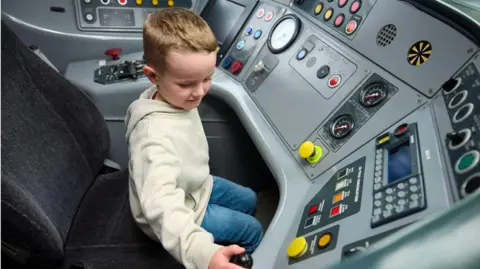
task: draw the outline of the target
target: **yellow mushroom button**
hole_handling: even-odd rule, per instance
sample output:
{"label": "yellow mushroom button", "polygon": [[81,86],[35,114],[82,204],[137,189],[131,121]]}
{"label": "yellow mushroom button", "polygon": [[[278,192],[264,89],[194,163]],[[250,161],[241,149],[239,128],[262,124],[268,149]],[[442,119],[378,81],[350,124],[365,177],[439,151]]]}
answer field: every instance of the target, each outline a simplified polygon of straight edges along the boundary
{"label": "yellow mushroom button", "polygon": [[315,15],[316,15],[320,14],[323,9],[323,5],[324,4],[320,3],[315,7],[315,12],[314,10]]}
{"label": "yellow mushroom button", "polygon": [[152,4],[156,6],[157,5],[159,4],[158,0],[152,0]]}
{"label": "yellow mushroom button", "polygon": [[144,1],[140,0],[136,0],[136,4],[138,5],[142,5],[142,2]]}
{"label": "yellow mushroom button", "polygon": [[308,162],[313,164],[318,162],[322,157],[323,156],[323,152],[322,148],[318,145],[313,144],[311,141],[305,141],[305,142],[301,144],[298,150],[299,156],[302,158],[307,160]]}
{"label": "yellow mushroom button", "polygon": [[330,8],[325,12],[324,16],[324,20],[326,21],[330,20],[333,15],[333,10],[334,9]]}
{"label": "yellow mushroom button", "polygon": [[326,233],[322,235],[319,240],[318,243],[319,248],[324,248],[328,246],[330,244],[331,240],[332,237],[330,233]]}
{"label": "yellow mushroom button", "polygon": [[302,255],[306,253],[308,246],[307,242],[305,238],[306,237],[297,237],[296,239],[292,241],[288,248],[287,253],[288,257],[293,258],[298,258],[302,256]]}
{"label": "yellow mushroom button", "polygon": [[173,0],[169,0],[168,2],[168,6],[172,7],[173,5],[174,7],[174,1]]}

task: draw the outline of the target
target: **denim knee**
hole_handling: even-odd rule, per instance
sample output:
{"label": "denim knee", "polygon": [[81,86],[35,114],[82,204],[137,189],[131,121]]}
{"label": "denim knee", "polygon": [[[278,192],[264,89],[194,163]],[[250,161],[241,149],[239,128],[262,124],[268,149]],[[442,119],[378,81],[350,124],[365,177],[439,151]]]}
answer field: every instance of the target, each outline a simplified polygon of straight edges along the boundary
{"label": "denim knee", "polygon": [[246,252],[250,254],[254,252],[261,242],[263,237],[263,230],[261,225],[259,221],[256,219],[252,217],[251,221],[248,224],[249,235],[248,238],[248,242],[244,247]]}
{"label": "denim knee", "polygon": [[246,198],[245,196],[245,200],[247,204],[245,205],[248,211],[247,213],[253,216],[255,215],[257,207],[257,195],[252,189],[248,188],[246,188],[247,191],[245,192]]}

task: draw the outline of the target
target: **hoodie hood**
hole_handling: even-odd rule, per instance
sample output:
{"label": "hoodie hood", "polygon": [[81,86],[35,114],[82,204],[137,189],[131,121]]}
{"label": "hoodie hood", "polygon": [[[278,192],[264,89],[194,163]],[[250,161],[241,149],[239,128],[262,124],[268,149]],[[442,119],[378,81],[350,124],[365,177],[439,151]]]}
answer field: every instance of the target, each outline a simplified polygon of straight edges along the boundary
{"label": "hoodie hood", "polygon": [[125,120],[125,123],[127,127],[126,138],[128,139],[130,135],[135,128],[138,122],[139,122],[145,117],[153,113],[176,114],[183,114],[189,112],[186,110],[177,108],[165,102],[160,101],[152,99],[153,96],[157,89],[156,85],[152,85],[140,95],[139,99],[136,100],[128,107]]}

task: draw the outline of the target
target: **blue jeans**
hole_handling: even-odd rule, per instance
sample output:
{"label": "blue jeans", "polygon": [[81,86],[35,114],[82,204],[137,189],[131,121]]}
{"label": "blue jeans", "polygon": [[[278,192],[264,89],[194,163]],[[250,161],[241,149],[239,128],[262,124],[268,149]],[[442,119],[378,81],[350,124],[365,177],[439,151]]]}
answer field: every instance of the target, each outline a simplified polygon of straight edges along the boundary
{"label": "blue jeans", "polygon": [[255,192],[250,189],[234,183],[223,178],[213,176],[213,189],[201,227],[212,234],[215,242],[222,245],[237,244],[244,248],[247,253],[253,253],[260,243],[263,235],[262,226],[255,217],[257,196]]}

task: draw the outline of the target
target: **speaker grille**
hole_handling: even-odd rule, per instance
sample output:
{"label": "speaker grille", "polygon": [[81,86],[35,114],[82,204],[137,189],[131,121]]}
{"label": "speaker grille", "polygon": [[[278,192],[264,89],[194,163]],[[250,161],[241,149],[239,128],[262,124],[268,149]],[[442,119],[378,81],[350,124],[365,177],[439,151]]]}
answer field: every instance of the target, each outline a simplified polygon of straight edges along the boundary
{"label": "speaker grille", "polygon": [[376,40],[378,46],[384,47],[390,44],[394,39],[396,35],[396,27],[392,24],[390,24],[385,26],[378,32]]}
{"label": "speaker grille", "polygon": [[309,58],[306,64],[307,67],[310,68],[314,66],[316,62],[316,57],[313,57]]}

